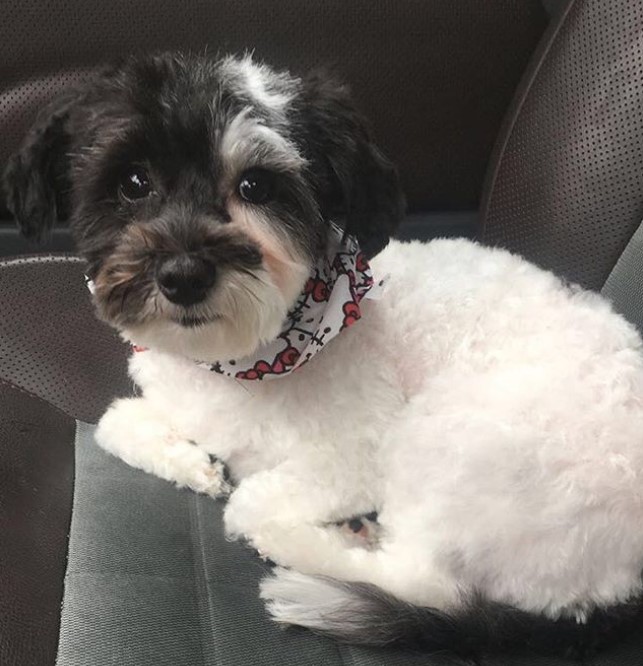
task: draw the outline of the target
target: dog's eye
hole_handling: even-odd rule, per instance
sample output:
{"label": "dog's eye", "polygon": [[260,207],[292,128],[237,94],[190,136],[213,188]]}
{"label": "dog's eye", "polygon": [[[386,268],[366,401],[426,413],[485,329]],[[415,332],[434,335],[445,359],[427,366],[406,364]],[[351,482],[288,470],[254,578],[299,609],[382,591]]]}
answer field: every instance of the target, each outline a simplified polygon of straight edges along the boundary
{"label": "dog's eye", "polygon": [[242,199],[252,204],[263,204],[271,200],[274,194],[274,179],[271,173],[260,169],[250,169],[243,174],[238,185],[238,192]]}
{"label": "dog's eye", "polygon": [[148,174],[144,168],[137,166],[129,168],[127,172],[121,177],[120,184],[120,191],[125,199],[132,201],[147,197],[152,191],[151,183]]}

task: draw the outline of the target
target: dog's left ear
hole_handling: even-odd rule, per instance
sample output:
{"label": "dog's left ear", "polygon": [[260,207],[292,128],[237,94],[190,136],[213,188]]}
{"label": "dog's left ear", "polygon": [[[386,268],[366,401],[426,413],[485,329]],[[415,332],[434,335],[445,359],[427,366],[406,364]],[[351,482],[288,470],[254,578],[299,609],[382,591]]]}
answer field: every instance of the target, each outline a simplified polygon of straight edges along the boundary
{"label": "dog's left ear", "polygon": [[306,135],[306,142],[314,162],[316,174],[321,175],[318,184],[323,214],[330,219],[344,219],[347,233],[357,237],[361,247],[367,256],[372,257],[385,247],[404,215],[405,204],[396,169],[372,141],[367,123],[354,106],[348,88],[326,74],[317,72],[306,78],[303,82],[300,111],[302,122],[301,129]]}
{"label": "dog's left ear", "polygon": [[41,112],[19,148],[10,158],[3,175],[2,181],[7,207],[13,215],[20,230],[28,238],[39,240],[48,233],[58,219],[65,215],[67,192],[69,188],[68,170],[69,164],[67,153],[69,146],[69,135],[67,127],[70,111],[78,96],[74,93],[60,96]]}

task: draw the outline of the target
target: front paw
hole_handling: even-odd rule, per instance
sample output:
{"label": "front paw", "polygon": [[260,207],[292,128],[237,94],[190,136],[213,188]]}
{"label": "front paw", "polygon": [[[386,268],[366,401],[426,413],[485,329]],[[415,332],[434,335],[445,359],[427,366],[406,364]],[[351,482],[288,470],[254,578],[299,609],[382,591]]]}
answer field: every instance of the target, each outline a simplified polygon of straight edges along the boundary
{"label": "front paw", "polygon": [[227,474],[225,466],[221,461],[209,455],[192,442],[185,440],[180,440],[170,445],[164,452],[164,461],[166,468],[165,478],[175,481],[178,486],[187,487],[199,493],[205,494],[215,498],[228,496],[233,489],[227,479]]}
{"label": "front paw", "polygon": [[175,429],[159,409],[143,398],[118,399],[100,420],[95,433],[96,442],[108,452],[120,458],[130,465],[201,493],[216,497],[229,494],[230,488],[226,478],[224,465],[216,459],[212,460],[208,454]]}

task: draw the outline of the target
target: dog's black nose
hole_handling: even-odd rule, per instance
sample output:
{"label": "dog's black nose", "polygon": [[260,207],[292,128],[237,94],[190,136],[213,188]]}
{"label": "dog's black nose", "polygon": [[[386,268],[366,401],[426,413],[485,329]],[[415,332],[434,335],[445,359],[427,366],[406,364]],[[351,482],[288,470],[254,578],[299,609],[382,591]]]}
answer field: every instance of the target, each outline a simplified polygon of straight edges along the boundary
{"label": "dog's black nose", "polygon": [[180,255],[164,262],[158,270],[156,279],[160,290],[169,301],[178,305],[187,306],[196,304],[203,301],[206,297],[215,280],[216,272],[214,265],[204,259],[187,255]]}

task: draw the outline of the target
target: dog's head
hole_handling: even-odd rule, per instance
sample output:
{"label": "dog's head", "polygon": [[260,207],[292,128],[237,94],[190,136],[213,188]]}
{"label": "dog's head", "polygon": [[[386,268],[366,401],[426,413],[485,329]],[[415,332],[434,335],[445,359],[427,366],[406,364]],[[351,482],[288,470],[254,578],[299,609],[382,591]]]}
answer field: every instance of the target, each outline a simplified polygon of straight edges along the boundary
{"label": "dog's head", "polygon": [[86,86],[59,98],[44,111],[5,170],[5,188],[8,204],[26,236],[42,237],[60,216],[68,215],[77,248],[88,263],[88,273],[95,283],[94,301],[101,316],[135,342],[205,360],[244,355],[277,334],[287,312],[301,290],[313,262],[324,250],[330,219],[344,224],[348,233],[356,235],[366,253],[372,255],[383,248],[402,215],[402,199],[395,170],[372,143],[363,120],[352,105],[346,88],[326,76],[316,75],[301,79],[260,66],[247,57],[216,60],[170,54],[130,59],[102,73]]}

